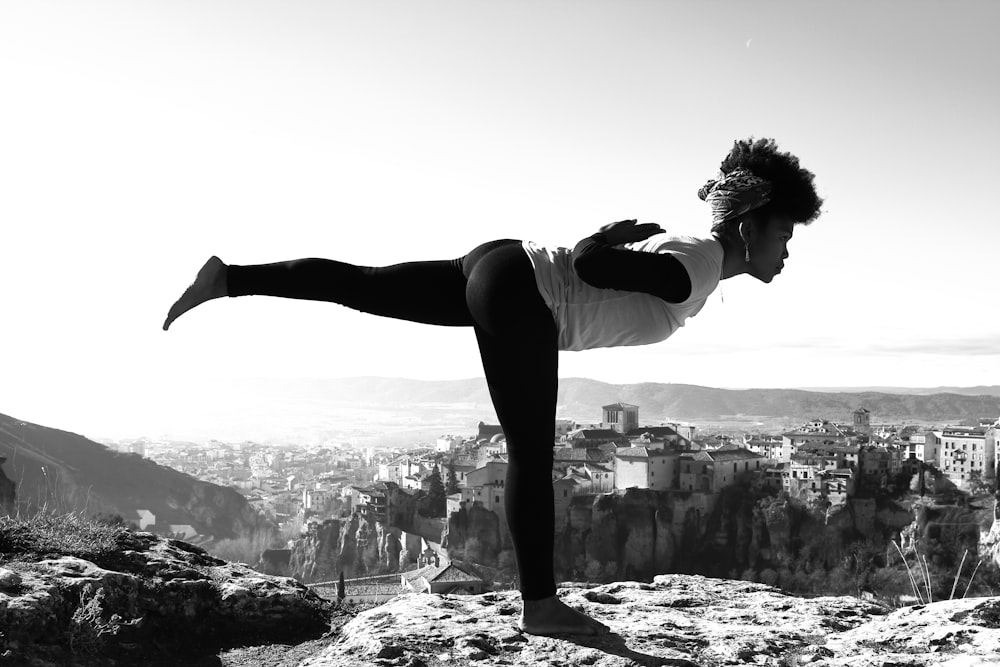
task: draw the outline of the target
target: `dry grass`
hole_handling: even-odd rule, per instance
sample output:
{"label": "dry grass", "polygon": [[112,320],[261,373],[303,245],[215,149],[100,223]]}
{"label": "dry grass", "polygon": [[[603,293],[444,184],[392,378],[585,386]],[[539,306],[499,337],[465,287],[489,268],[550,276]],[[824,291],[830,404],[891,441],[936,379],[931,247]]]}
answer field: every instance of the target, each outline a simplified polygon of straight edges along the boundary
{"label": "dry grass", "polygon": [[115,559],[117,554],[126,549],[136,548],[139,544],[137,536],[125,527],[100,522],[79,513],[54,513],[43,511],[28,517],[0,517],[0,563],[17,561],[28,562],[50,557],[73,556],[89,560],[99,565],[103,562]]}

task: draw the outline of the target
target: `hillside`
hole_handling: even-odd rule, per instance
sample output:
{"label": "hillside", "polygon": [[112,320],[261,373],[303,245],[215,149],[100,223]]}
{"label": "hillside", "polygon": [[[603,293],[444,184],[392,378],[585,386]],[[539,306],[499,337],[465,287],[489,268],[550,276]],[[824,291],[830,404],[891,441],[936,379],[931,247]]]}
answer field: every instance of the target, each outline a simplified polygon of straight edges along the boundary
{"label": "hillside", "polygon": [[258,525],[257,515],[242,496],[234,490],[204,482],[134,454],[122,454],[76,434],[33,424],[0,414],[0,457],[7,457],[2,471],[17,484],[18,501],[38,507],[46,504],[56,511],[85,511],[90,514],[117,513],[132,521],[135,509],[148,509],[156,515],[157,523],[190,524],[202,533],[222,538],[231,537]]}
{"label": "hillside", "polygon": [[[819,417],[836,420],[849,420],[853,411],[861,405],[871,411],[875,421],[921,421],[943,423],[1000,415],[1000,395],[967,395],[960,391],[932,393],[890,393],[874,391],[811,391],[796,389],[758,389],[728,390],[692,385],[659,383],[611,384],[583,378],[562,378],[559,387],[558,414],[578,419],[600,419],[600,405],[620,401],[639,405],[641,418],[651,421],[666,419],[691,420],[718,420],[741,415],[798,421]],[[424,381],[390,378],[356,377],[343,379],[305,380],[264,380],[242,381],[239,390],[245,395],[278,397],[293,402],[311,402],[314,409],[322,410],[324,405],[349,403],[385,409],[409,410],[422,405],[434,410],[447,408],[454,412],[493,412],[485,380],[480,378],[449,381]]]}

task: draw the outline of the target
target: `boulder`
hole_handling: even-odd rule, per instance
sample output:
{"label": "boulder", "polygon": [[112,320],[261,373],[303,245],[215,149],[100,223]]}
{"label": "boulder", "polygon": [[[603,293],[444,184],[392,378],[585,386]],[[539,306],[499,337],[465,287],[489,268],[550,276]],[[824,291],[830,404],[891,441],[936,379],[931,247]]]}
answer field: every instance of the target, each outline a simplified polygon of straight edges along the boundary
{"label": "boulder", "polygon": [[104,566],[73,556],[5,563],[0,591],[0,664],[63,665],[71,660],[104,664],[140,664],[185,656],[211,654],[226,647],[273,642],[289,643],[320,636],[328,627],[330,604],[293,579],[264,575],[243,564],[230,563],[212,557],[199,547],[147,533],[137,533],[131,547],[115,554]]}

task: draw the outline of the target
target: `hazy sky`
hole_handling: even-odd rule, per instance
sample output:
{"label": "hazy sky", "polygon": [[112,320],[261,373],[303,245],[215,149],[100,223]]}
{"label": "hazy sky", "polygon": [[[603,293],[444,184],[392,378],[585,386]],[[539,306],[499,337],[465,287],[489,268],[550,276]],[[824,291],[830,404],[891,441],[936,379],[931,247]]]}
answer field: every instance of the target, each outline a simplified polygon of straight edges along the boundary
{"label": "hazy sky", "polygon": [[1000,214],[994,200],[1000,174],[999,2],[958,2],[298,1],[49,2],[7,0],[0,5],[0,304],[4,317],[1,329],[0,412],[70,429],[83,414],[113,414],[158,394],[219,377],[337,377],[371,375],[442,379],[482,375],[472,332],[390,321],[331,305],[263,298],[215,301],[186,315],[166,334],[159,329],[167,309],[211,253],[241,264],[319,255],[369,265],[460,256],[485,240],[508,237],[569,246],[607,222],[635,217],[684,234],[707,234],[709,211],[695,195],[737,137],[773,136],[813,171],[826,204],[820,220],[795,232],[786,269],[770,286],[742,276],[725,282],[699,316],[667,342],[652,346],[561,354],[561,374],[617,382],[656,381],[735,387],[994,384],[1000,381],[1000,318],[997,309]]}

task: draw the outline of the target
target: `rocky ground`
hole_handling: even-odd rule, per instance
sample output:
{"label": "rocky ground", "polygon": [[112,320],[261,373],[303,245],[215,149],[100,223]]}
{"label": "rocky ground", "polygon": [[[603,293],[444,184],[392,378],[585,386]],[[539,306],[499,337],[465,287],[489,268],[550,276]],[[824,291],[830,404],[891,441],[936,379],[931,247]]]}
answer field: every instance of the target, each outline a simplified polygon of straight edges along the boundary
{"label": "rocky ground", "polygon": [[561,598],[611,626],[611,634],[596,638],[576,637],[543,638],[522,634],[517,628],[517,593],[499,593],[471,596],[408,595],[362,613],[344,625],[338,639],[301,663],[302,667],[339,667],[373,665],[408,667],[522,665],[568,667],[578,665],[609,667],[665,665],[712,667],[722,665],[744,665],[836,667],[922,667],[930,664],[957,667],[1000,665],[1000,598],[975,598],[947,601],[893,611],[849,597],[796,598],[764,585],[683,575],[662,575],[651,584],[633,582],[560,589]]}
{"label": "rocky ground", "polygon": [[188,665],[195,667],[417,667],[568,666],[734,665],[848,667],[1000,666],[1000,597],[945,601],[893,611],[850,597],[797,598],[765,585],[685,575],[660,575],[651,583],[626,582],[601,585],[564,585],[558,593],[565,601],[605,622],[613,631],[604,637],[534,637],[518,631],[519,595],[512,591],[473,596],[405,595],[369,609],[332,606],[292,579],[262,575],[246,566],[217,560],[194,546],[144,533],[126,535],[127,544],[92,561],[71,555],[4,561],[0,568],[0,664],[45,667],[59,665]]}
{"label": "rocky ground", "polygon": [[146,533],[131,533],[121,551],[104,553],[94,561],[68,555],[49,558],[7,560],[0,568],[0,664],[43,666],[73,664],[127,665],[142,664],[214,664],[219,664],[218,652],[240,646],[294,644],[319,638],[330,629],[330,604],[293,579],[263,575],[245,565],[220,560],[189,544]]}

